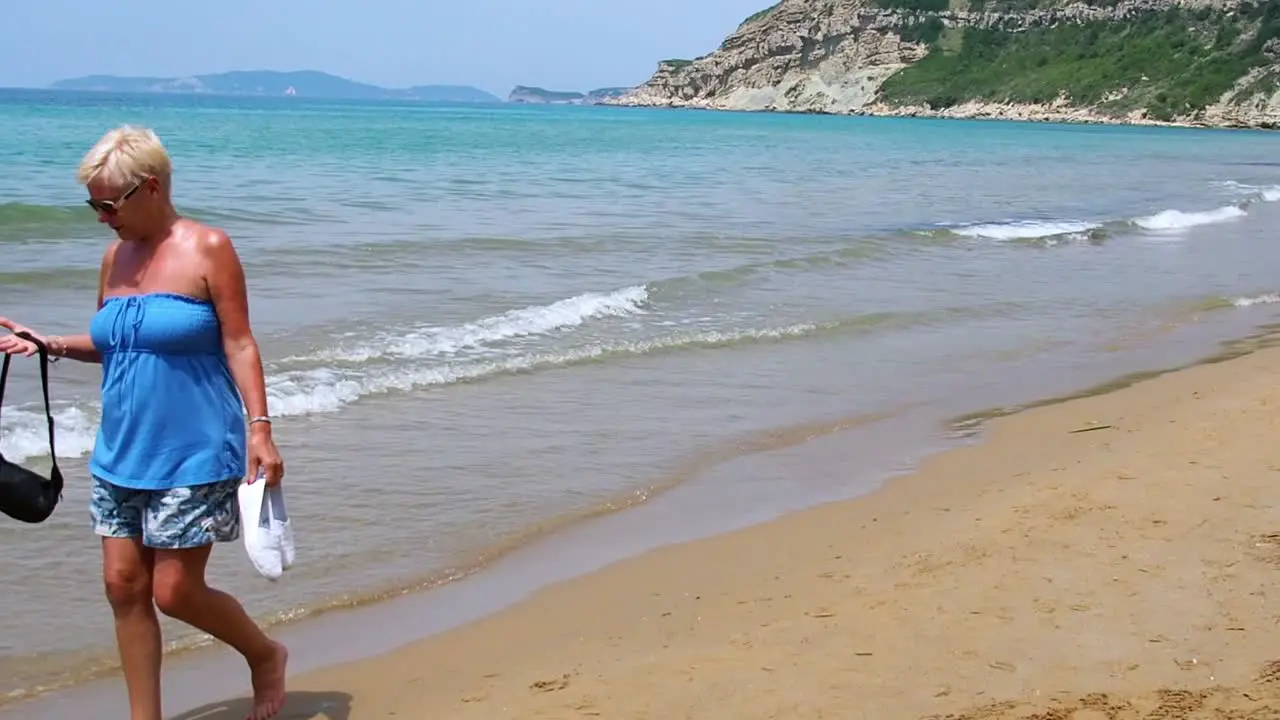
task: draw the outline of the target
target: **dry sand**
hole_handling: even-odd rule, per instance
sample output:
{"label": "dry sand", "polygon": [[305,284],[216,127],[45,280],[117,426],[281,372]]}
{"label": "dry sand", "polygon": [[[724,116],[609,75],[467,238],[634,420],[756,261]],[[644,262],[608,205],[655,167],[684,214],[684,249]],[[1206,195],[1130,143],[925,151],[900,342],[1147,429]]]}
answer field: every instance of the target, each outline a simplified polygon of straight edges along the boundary
{"label": "dry sand", "polygon": [[[296,677],[286,718],[358,719],[643,718],[832,718],[915,719],[1280,718],[1280,553],[1279,485],[1280,351],[1269,351],[1172,373],[1111,393],[1031,410],[994,422],[984,443],[933,457],[922,469],[865,498],[825,506],[732,534],[665,548],[552,587],[509,610],[384,656]],[[232,703],[182,717],[231,718],[244,705]]]}

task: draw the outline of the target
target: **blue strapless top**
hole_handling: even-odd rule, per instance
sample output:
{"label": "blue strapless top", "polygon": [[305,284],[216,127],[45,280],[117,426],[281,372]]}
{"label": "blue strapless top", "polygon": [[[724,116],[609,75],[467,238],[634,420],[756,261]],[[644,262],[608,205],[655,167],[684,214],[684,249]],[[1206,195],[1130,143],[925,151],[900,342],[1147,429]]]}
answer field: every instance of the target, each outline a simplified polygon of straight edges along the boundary
{"label": "blue strapless top", "polygon": [[169,292],[107,298],[90,323],[90,336],[102,359],[102,419],[88,468],[94,475],[113,484],[132,489],[161,490],[243,477],[246,472],[246,430],[242,402],[224,353],[219,322],[211,302]]}

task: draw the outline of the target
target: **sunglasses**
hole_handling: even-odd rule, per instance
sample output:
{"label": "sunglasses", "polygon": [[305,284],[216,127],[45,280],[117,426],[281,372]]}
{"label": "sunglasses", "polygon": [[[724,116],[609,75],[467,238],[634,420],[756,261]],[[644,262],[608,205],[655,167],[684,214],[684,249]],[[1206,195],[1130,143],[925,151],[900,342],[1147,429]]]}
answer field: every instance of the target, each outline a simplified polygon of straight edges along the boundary
{"label": "sunglasses", "polygon": [[130,189],[114,200],[103,200],[87,199],[86,202],[93,210],[103,213],[112,215],[118,212],[125,202],[141,188],[145,181],[140,181]]}

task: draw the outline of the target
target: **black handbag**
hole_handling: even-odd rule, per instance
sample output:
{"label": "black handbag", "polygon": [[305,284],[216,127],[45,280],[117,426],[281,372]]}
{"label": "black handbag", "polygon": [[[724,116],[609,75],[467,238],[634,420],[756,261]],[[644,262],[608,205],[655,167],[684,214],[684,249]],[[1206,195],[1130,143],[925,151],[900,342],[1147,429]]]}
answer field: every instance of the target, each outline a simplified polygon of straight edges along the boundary
{"label": "black handbag", "polygon": [[[46,345],[26,332],[18,332],[18,336],[37,345],[46,418],[48,422],[49,447],[52,466],[50,477],[46,478],[35,472],[8,461],[0,454],[0,512],[20,521],[34,524],[43,522],[52,515],[61,497],[64,481],[56,460],[54,444],[54,421],[51,412],[48,375],[49,357]],[[10,367],[12,356],[5,354],[0,372],[0,410],[2,410],[4,393]]]}

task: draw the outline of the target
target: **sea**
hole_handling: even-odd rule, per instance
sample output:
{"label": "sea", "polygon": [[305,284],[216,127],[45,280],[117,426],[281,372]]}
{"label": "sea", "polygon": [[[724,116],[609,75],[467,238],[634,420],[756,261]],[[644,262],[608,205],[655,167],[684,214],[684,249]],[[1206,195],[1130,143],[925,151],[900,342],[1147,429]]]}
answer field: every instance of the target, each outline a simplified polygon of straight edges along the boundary
{"label": "sea", "polygon": [[[491,572],[540,542],[546,551],[507,591],[512,599],[568,572],[588,549],[597,566],[654,545],[731,529],[809,505],[864,494],[933,452],[980,438],[984,418],[1116,380],[1254,347],[1275,333],[1280,310],[1280,134],[1258,131],[724,112],[594,106],[468,105],[2,90],[0,114],[0,313],[49,334],[84,333],[95,308],[98,261],[112,234],[87,207],[74,175],[79,158],[107,130],[128,122],[154,127],[172,154],[179,211],[228,230],[244,263],[295,531],[299,562],[277,583],[258,577],[238,543],[214,553],[209,582],[235,594],[272,632],[303,632],[309,623],[410,595],[424,597]],[[100,412],[98,368],[67,361],[51,367],[58,463],[69,479],[62,503],[48,522],[29,526],[0,516],[0,704],[9,707],[105,678],[118,687],[113,627],[101,587],[99,545],[89,526],[87,462]],[[17,359],[0,416],[0,449],[9,460],[43,471],[50,463],[35,361]],[[170,664],[209,651],[209,638],[165,619]],[[591,523],[590,540],[554,542]],[[399,625],[394,641],[414,640],[411,625]],[[425,618],[443,606],[424,602],[413,613]]]}

